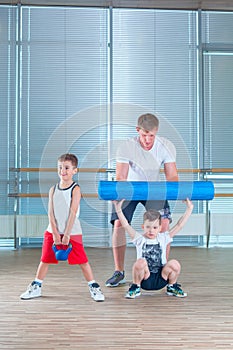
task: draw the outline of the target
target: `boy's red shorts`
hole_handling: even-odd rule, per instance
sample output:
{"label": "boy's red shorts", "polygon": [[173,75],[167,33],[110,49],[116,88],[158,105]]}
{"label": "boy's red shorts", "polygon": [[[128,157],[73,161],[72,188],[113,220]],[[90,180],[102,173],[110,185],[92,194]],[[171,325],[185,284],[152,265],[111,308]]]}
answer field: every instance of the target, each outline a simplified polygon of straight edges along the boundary
{"label": "boy's red shorts", "polygon": [[[71,235],[70,238],[70,242],[72,245],[72,249],[69,255],[68,256],[68,263],[72,265],[79,264],[83,264],[88,262],[88,258],[85,252],[84,247],[82,241],[82,235]],[[54,242],[53,240],[53,236],[50,232],[46,231],[45,230],[42,250],[41,261],[45,263],[53,264],[57,264],[58,260],[56,259],[55,254],[52,248]]]}

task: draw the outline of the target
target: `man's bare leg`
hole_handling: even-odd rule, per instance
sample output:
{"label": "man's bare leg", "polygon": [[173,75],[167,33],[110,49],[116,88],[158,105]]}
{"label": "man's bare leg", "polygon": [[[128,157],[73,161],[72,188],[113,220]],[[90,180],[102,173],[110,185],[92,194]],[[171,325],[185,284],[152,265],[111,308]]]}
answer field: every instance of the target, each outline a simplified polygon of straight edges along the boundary
{"label": "man's bare leg", "polygon": [[115,271],[122,271],[124,270],[124,266],[126,247],[126,236],[125,231],[122,227],[119,220],[116,220],[114,224],[113,234],[112,239],[112,244],[115,267]]}
{"label": "man's bare leg", "polygon": [[113,258],[114,256],[115,271],[112,277],[107,280],[105,285],[109,287],[115,287],[121,284],[125,283],[124,266],[126,247],[126,236],[125,231],[122,227],[119,220],[116,220],[114,224],[112,240]]}

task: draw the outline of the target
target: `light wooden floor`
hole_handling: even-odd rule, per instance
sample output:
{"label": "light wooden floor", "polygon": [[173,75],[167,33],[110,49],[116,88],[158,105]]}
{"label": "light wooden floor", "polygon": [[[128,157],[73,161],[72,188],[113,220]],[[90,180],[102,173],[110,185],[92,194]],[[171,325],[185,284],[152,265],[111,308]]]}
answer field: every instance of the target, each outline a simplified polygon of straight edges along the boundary
{"label": "light wooden floor", "polygon": [[[129,284],[116,288],[108,288],[104,286],[104,282],[111,274],[113,270],[113,263],[111,249],[86,248],[96,278],[105,294],[107,300],[103,303],[97,303],[90,298],[88,289],[79,268],[70,266],[63,262],[56,266],[51,266],[43,287],[43,297],[26,301],[20,300],[19,296],[33,278],[40,256],[40,249],[26,249],[17,251],[5,250],[0,250],[0,349],[48,349],[52,350],[85,349],[118,349],[129,350],[134,349],[147,350],[156,349],[160,350],[187,349],[233,349],[233,254],[230,248],[178,248],[172,247],[171,256],[179,259],[182,264],[182,273],[179,280],[184,290],[188,292],[188,298],[182,299],[167,296],[164,290],[157,292],[145,292],[134,301],[123,298]],[[135,248],[128,248],[126,272],[129,283],[131,279],[131,267],[135,257]]]}

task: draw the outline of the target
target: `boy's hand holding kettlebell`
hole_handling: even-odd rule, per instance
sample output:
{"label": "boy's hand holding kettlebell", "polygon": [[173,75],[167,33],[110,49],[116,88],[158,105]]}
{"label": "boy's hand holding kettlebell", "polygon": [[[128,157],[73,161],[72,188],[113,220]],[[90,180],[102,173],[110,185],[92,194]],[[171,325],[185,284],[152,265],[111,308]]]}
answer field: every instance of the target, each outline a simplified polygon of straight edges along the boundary
{"label": "boy's hand holding kettlebell", "polygon": [[64,245],[68,245],[70,240],[70,236],[68,235],[63,234],[65,235],[62,237],[62,239],[61,243]]}
{"label": "boy's hand holding kettlebell", "polygon": [[61,243],[61,237],[59,233],[55,234],[53,234],[53,238],[55,246],[56,245],[60,245]]}

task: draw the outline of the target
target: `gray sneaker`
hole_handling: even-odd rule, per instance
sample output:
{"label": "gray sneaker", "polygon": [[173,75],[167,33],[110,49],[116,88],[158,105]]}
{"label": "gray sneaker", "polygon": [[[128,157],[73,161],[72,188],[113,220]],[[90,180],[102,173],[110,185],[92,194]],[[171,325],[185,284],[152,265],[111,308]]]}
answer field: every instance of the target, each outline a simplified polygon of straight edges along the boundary
{"label": "gray sneaker", "polygon": [[108,287],[117,287],[118,285],[126,283],[124,276],[124,272],[122,273],[119,271],[115,271],[112,277],[107,280],[105,284]]}
{"label": "gray sneaker", "polygon": [[98,283],[93,283],[93,284],[89,286],[89,290],[92,298],[96,301],[104,301],[105,299],[104,294],[102,292]]}
{"label": "gray sneaker", "polygon": [[37,284],[38,283],[32,282],[28,287],[26,291],[25,292],[21,294],[20,298],[25,300],[40,297],[42,295],[41,291],[42,287]]}

